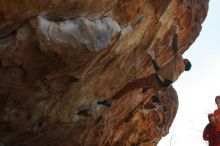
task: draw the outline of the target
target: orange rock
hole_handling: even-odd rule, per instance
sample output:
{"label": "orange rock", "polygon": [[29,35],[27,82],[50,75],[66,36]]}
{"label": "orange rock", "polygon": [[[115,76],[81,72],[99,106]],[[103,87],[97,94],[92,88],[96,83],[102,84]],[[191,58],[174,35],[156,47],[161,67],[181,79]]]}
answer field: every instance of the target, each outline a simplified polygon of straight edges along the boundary
{"label": "orange rock", "polygon": [[[177,111],[178,101],[175,90],[171,87],[166,91],[159,94],[159,103],[151,102],[152,91],[142,94],[140,89],[133,90],[116,99],[112,100],[112,107],[107,107],[96,103],[100,100],[111,98],[130,82],[148,76],[154,72],[147,50],[153,47],[159,64],[164,65],[173,59],[170,45],[170,41],[174,33],[172,27],[176,20],[180,24],[179,45],[181,53],[187,50],[198,36],[201,30],[201,24],[205,19],[208,9],[208,0],[193,0],[189,1],[181,0],[104,0],[41,0],[37,1],[23,0],[1,0],[0,15],[0,131],[0,143],[7,145],[24,145],[33,146],[37,145],[68,146],[77,145],[94,146],[129,145],[156,146],[161,137],[167,134]],[[41,30],[41,24],[40,17],[51,24]]]}

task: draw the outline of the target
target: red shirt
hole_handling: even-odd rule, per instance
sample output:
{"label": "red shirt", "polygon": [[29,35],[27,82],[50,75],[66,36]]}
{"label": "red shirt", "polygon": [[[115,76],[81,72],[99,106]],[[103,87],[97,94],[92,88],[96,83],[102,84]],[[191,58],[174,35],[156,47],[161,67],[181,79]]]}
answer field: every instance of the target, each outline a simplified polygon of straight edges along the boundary
{"label": "red shirt", "polygon": [[220,133],[220,120],[216,119],[219,117],[220,119],[220,109],[218,109],[214,111],[214,116],[216,120],[216,131],[219,131]]}
{"label": "red shirt", "polygon": [[215,131],[215,127],[213,127],[210,123],[208,124],[207,125],[204,130],[203,133],[203,139],[209,142],[209,146],[217,146],[216,143],[215,137],[216,137]]}
{"label": "red shirt", "polygon": [[214,135],[215,141],[215,145],[213,146],[220,146],[220,132],[219,131],[215,131],[215,137]]}

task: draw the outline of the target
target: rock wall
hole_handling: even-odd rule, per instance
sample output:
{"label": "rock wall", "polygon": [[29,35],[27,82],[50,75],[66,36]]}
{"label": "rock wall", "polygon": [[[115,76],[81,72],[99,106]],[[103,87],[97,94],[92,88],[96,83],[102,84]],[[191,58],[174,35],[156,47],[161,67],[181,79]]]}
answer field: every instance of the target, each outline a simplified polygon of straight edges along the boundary
{"label": "rock wall", "polygon": [[171,87],[164,92],[160,92],[158,100],[151,97],[155,92],[151,90],[143,94],[140,89],[132,90],[119,98],[112,101],[112,106],[108,107],[96,104],[98,100],[109,99],[131,82],[154,73],[147,50],[153,48],[156,54],[157,60],[161,66],[172,60],[172,54],[170,42],[174,33],[174,24],[178,23],[180,27],[179,40],[179,47],[182,53],[188,49],[198,36],[208,11],[208,0],[64,0],[37,0],[1,0],[0,15],[0,134],[0,143],[6,146],[49,146],[69,146],[76,145],[95,146],[130,145],[155,146],[161,138],[167,134],[177,111],[178,101],[175,90]]}

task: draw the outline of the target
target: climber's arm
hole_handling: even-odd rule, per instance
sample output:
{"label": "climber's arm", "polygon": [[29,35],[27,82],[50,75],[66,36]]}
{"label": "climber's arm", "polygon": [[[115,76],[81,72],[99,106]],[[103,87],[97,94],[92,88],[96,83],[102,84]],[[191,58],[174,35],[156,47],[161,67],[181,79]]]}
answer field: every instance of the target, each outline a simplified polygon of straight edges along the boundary
{"label": "climber's arm", "polygon": [[156,72],[160,70],[160,67],[157,62],[156,59],[154,52],[155,51],[152,51],[147,53],[151,56],[151,61]]}
{"label": "climber's arm", "polygon": [[178,40],[178,35],[176,32],[173,37],[172,46],[172,50],[174,54],[174,55],[178,55],[179,53]]}
{"label": "climber's arm", "polygon": [[160,66],[158,64],[155,59],[152,59],[152,63],[154,68],[156,72],[160,70]]}

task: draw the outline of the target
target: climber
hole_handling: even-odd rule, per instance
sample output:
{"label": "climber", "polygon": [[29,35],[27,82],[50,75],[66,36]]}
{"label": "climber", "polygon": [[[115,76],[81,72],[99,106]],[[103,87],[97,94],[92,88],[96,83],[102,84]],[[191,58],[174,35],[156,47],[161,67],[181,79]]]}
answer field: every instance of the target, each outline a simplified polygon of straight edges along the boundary
{"label": "climber", "polygon": [[215,102],[217,106],[217,108],[214,112],[215,124],[216,122],[215,132],[216,142],[218,146],[220,146],[220,96],[216,96],[215,101]]}
{"label": "climber", "polygon": [[170,62],[161,68],[159,66],[156,61],[156,58],[153,50],[152,50],[148,52],[152,59],[152,63],[156,73],[151,75],[147,80],[142,92],[146,92],[148,88],[153,88],[158,91],[165,89],[170,85],[177,80],[181,73],[185,70],[185,71],[189,71],[191,68],[191,64],[189,60],[187,59],[183,59],[179,51],[178,44],[178,36],[179,26],[177,25],[175,25],[175,33],[172,40],[172,48],[174,56],[174,59]]}
{"label": "climber", "polygon": [[215,119],[213,114],[209,114],[208,116],[209,122],[204,129],[203,134],[203,138],[204,140],[209,142],[209,146],[216,146],[215,131]]}
{"label": "climber", "polygon": [[175,29],[175,33],[172,40],[172,48],[174,55],[174,59],[170,62],[161,68],[160,68],[155,59],[155,56],[153,51],[152,51],[148,54],[150,55],[152,59],[152,63],[156,71],[156,73],[152,74],[149,76],[142,78],[138,79],[127,84],[110,99],[106,99],[102,102],[97,103],[101,104],[109,107],[110,106],[113,99],[117,99],[121,97],[129,92],[139,88],[143,88],[142,93],[145,93],[147,90],[152,88],[156,91],[160,91],[167,88],[170,85],[175,81],[176,81],[180,74],[185,70],[185,71],[189,71],[191,68],[191,64],[189,60],[187,59],[183,59],[179,51],[178,46],[178,34],[177,36],[178,30],[178,26],[176,26]]}

